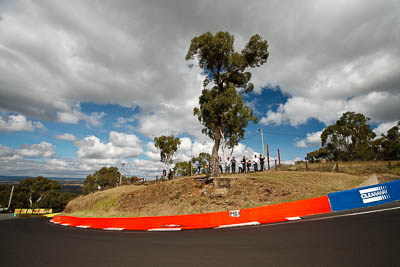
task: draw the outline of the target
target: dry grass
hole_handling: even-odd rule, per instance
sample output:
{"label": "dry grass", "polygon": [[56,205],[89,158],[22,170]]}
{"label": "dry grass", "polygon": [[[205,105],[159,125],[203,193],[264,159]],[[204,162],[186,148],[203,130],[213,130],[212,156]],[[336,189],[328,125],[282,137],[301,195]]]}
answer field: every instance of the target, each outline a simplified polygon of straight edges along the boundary
{"label": "dry grass", "polygon": [[[384,174],[395,175],[400,176],[400,161],[390,161],[391,169],[389,167],[389,163],[386,161],[368,161],[366,162],[339,162],[339,172],[344,173],[357,175],[372,174],[374,173],[379,174]],[[335,166],[337,164],[333,162],[328,162],[326,163],[308,163],[308,171],[336,172]],[[295,165],[286,166],[282,166],[282,170],[299,171],[306,171],[306,163],[302,162]]]}
{"label": "dry grass", "polygon": [[68,215],[94,217],[129,217],[173,215],[212,212],[253,207],[285,202],[321,196],[333,192],[353,188],[362,183],[368,176],[358,176],[340,173],[314,172],[272,171],[264,171],[264,172],[234,175],[230,174],[220,178],[207,185],[190,178],[182,178],[146,186],[124,186],[80,197],[70,202],[65,211]]}

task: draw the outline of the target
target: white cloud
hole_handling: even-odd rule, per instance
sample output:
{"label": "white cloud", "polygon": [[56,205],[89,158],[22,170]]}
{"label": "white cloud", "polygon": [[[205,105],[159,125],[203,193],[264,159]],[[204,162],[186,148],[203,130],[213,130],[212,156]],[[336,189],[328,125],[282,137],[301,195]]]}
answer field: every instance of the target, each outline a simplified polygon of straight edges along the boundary
{"label": "white cloud", "polygon": [[377,138],[381,137],[382,134],[387,134],[387,131],[393,127],[397,125],[397,121],[393,121],[393,122],[382,123],[380,124],[374,129],[373,130],[375,133]]}
{"label": "white cloud", "polygon": [[94,112],[89,115],[86,114],[78,110],[73,110],[69,111],[57,112],[57,120],[60,122],[65,123],[76,124],[80,121],[86,121],[87,123],[97,127],[102,125],[101,119],[105,116],[105,112],[98,113]]}
{"label": "white cloud", "polygon": [[16,155],[14,150],[11,148],[7,146],[0,145],[0,161],[8,162],[6,163],[9,164],[8,160],[9,161],[18,160],[22,159],[22,156],[18,155]]}
{"label": "white cloud", "polygon": [[109,137],[110,142],[106,143],[101,142],[99,138],[95,136],[89,136],[79,141],[75,142],[78,149],[76,153],[79,158],[96,159],[107,159],[130,158],[138,156],[142,154],[143,152],[140,139],[136,136],[132,134],[127,134],[111,131]]}
{"label": "white cloud", "polygon": [[[141,112],[138,117],[138,130],[149,136],[167,133],[185,133],[198,134],[201,127],[192,114],[200,94],[203,76],[197,67],[189,68],[184,58],[191,39],[206,31],[226,30],[235,35],[235,45],[239,50],[253,33],[258,33],[270,42],[270,57],[267,63],[260,68],[252,70],[257,93],[265,85],[277,85],[292,98],[277,112],[269,111],[263,123],[287,123],[298,126],[312,117],[324,122],[336,119],[344,109],[353,107],[352,99],[365,98],[372,92],[387,94],[392,101],[392,106],[399,103],[400,51],[397,38],[399,30],[397,1],[351,1],[322,2],[311,0],[294,3],[276,2],[256,0],[245,5],[240,1],[185,1],[178,4],[161,1],[137,1],[110,3],[101,1],[93,3],[79,1],[57,2],[50,1],[30,2],[18,2],[9,0],[3,6],[0,34],[3,40],[0,46],[1,91],[0,108],[34,118],[56,120],[67,123],[77,123],[82,120],[95,126],[101,125],[102,113],[84,114],[79,108],[81,102],[111,103],[131,107],[139,107]],[[372,104],[361,109],[376,122],[393,121],[398,113],[383,105],[377,112]],[[304,102],[305,114],[297,113],[295,119],[291,119],[291,106]],[[312,111],[316,102],[324,110]],[[286,13],[284,21],[281,13]],[[247,14],[252,14],[250,21]]]}
{"label": "white cloud", "polygon": [[77,139],[74,135],[69,133],[67,133],[60,135],[56,135],[56,137],[55,135],[56,139],[69,141],[77,141]]}
{"label": "white cloud", "polygon": [[307,133],[307,137],[297,142],[296,145],[298,147],[304,148],[312,146],[317,146],[321,144],[321,140],[320,138],[323,130],[322,130],[320,131],[319,131],[311,133]]}
{"label": "white cloud", "polygon": [[48,158],[54,155],[55,154],[54,150],[55,148],[56,147],[51,144],[44,141],[38,144],[27,145],[29,144],[22,145],[20,149],[16,150],[15,153],[21,156],[26,157],[41,157]]}
{"label": "white cloud", "polygon": [[19,114],[17,115],[10,115],[4,119],[3,120],[3,116],[0,115],[0,131],[14,132],[17,131],[28,131],[32,132],[36,129],[45,129],[45,127],[39,122],[34,122],[30,120],[29,120],[24,116]]}
{"label": "white cloud", "polygon": [[119,128],[124,128],[124,127],[132,131],[136,128],[131,125],[129,123],[136,121],[136,119],[135,117],[127,118],[122,117],[118,117],[116,121],[117,122],[114,122],[113,126]]}
{"label": "white cloud", "polygon": [[276,112],[269,110],[264,118],[262,118],[260,122],[265,125],[272,124],[280,125],[283,124],[289,124],[294,126],[298,126],[305,123],[311,118],[316,118],[327,125],[334,123],[335,120],[342,116],[343,113],[350,111],[361,113],[371,118],[373,122],[383,122],[388,119],[393,120],[399,116],[397,107],[400,106],[400,94],[393,94],[386,92],[377,92],[373,91],[365,95],[361,95],[348,100],[342,99],[329,99],[319,101],[303,97],[291,97],[286,103],[279,106]]}

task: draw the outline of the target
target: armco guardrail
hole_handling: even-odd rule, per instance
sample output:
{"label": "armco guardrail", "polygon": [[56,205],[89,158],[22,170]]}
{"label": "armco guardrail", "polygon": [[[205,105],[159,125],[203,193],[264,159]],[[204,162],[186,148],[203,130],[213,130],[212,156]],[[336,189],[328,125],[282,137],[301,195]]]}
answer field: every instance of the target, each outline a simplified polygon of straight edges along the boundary
{"label": "armco guardrail", "polygon": [[290,220],[299,216],[304,216],[313,214],[326,213],[331,211],[328,198],[327,196],[315,198],[254,208],[221,212],[188,215],[168,216],[143,217],[129,218],[84,218],[68,216],[55,216],[52,222],[66,226],[73,226],[83,228],[91,228],[111,230],[147,230],[151,231],[158,230],[174,230],[189,229],[216,228],[234,226],[277,222]]}
{"label": "armco guardrail", "polygon": [[15,209],[14,212],[14,214],[33,214],[37,215],[42,214],[47,214],[52,213],[52,209]]}
{"label": "armco guardrail", "polygon": [[370,186],[343,191],[328,194],[329,199],[332,211],[339,211],[357,208],[367,207],[377,205],[383,204],[395,201],[400,200],[400,180],[391,182]]}

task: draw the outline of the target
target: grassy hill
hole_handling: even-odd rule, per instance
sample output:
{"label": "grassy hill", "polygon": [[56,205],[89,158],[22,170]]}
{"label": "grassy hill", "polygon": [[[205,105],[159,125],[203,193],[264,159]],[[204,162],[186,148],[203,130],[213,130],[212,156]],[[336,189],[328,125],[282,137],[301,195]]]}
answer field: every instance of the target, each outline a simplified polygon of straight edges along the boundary
{"label": "grassy hill", "polygon": [[[65,209],[65,215],[92,217],[128,217],[174,215],[213,212],[253,207],[285,202],[321,196],[325,195],[331,192],[355,188],[370,176],[366,174],[351,174],[331,172],[303,171],[265,171],[256,173],[242,174],[229,174],[217,179],[213,183],[205,184],[192,178],[187,177],[145,185],[128,185],[90,194],[86,196],[81,196],[71,201]],[[388,176],[380,175],[381,179]]]}

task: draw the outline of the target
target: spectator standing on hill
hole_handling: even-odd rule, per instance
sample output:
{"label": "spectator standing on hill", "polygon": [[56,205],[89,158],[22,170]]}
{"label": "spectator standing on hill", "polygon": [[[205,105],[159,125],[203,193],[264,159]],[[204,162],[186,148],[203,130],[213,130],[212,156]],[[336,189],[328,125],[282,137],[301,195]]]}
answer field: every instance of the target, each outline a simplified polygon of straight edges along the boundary
{"label": "spectator standing on hill", "polygon": [[260,165],[260,171],[263,171],[264,169],[264,162],[265,158],[261,153],[259,157]]}
{"label": "spectator standing on hill", "polygon": [[247,172],[250,172],[251,163],[252,163],[250,159],[248,158],[246,158],[247,162]]}
{"label": "spectator standing on hill", "polygon": [[199,161],[197,161],[196,166],[197,167],[196,170],[197,174],[200,174],[201,168],[201,162]]}
{"label": "spectator standing on hill", "polygon": [[255,172],[258,171],[258,160],[257,155],[254,155],[253,164],[254,170]]}
{"label": "spectator standing on hill", "polygon": [[228,173],[230,172],[231,162],[230,163],[230,158],[228,157],[225,163],[225,172]]}
{"label": "spectator standing on hill", "polygon": [[223,167],[222,169],[223,163],[223,162],[220,156],[219,158],[218,156],[219,160],[219,165],[220,173],[223,173]]}
{"label": "spectator standing on hill", "polygon": [[234,156],[231,161],[231,163],[232,173],[236,173],[236,160]]}
{"label": "spectator standing on hill", "polygon": [[247,163],[246,158],[244,155],[241,162],[242,166],[242,173],[246,173],[246,161]]}

